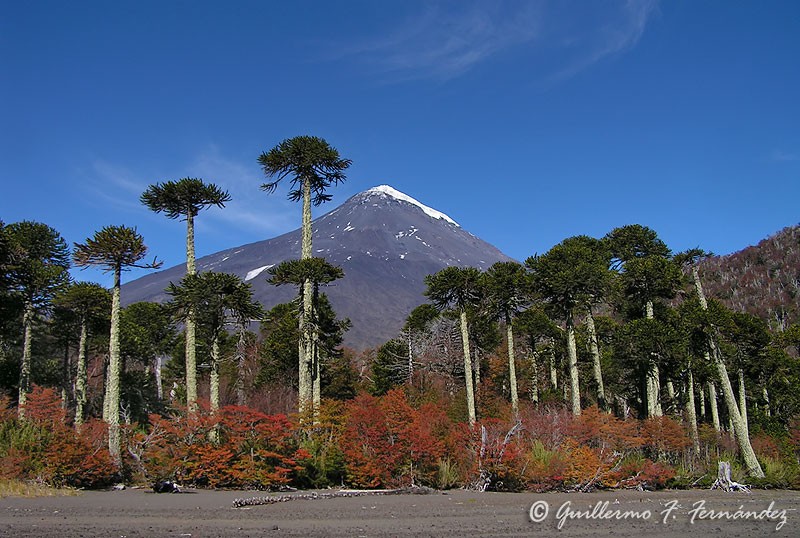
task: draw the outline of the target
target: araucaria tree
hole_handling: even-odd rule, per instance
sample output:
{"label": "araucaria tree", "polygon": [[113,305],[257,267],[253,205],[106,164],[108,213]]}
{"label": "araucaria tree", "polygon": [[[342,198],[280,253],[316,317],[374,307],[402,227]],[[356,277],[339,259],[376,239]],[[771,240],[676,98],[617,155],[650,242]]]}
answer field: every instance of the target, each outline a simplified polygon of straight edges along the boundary
{"label": "araucaria tree", "polygon": [[601,293],[607,282],[607,273],[606,258],[597,240],[586,236],[576,236],[564,240],[542,256],[532,256],[526,260],[526,266],[530,269],[535,290],[557,311],[565,322],[571,395],[571,408],[574,415],[581,414],[580,390],[575,333],[575,316],[577,308],[589,304]]}
{"label": "araucaria tree", "polygon": [[[187,267],[187,274],[191,275],[196,274],[194,234],[194,219],[201,210],[212,206],[223,207],[225,203],[231,200],[229,193],[212,184],[207,184],[196,178],[184,178],[178,181],[169,181],[150,186],[140,197],[141,202],[156,213],[164,212],[169,219],[184,218],[187,223],[186,245]],[[186,339],[186,398],[189,411],[193,411],[196,405],[197,393],[196,350],[196,333],[194,317],[190,310],[185,322]]]}
{"label": "araucaria tree", "polygon": [[239,328],[246,327],[249,322],[260,318],[262,313],[260,304],[253,301],[251,287],[235,275],[210,271],[199,274],[185,276],[180,285],[170,284],[166,291],[173,299],[167,306],[176,313],[179,319],[185,320],[191,311],[195,313],[199,325],[209,334],[211,342],[210,399],[210,409],[216,412],[220,407],[219,384],[219,367],[221,362],[220,349],[220,339],[228,323],[232,323]]}
{"label": "araucaria tree", "polygon": [[[682,276],[679,268],[671,258],[671,251],[652,229],[636,224],[617,228],[608,233],[604,239],[611,255],[611,268],[619,272],[625,295],[630,307],[648,320],[655,320],[654,306],[656,300],[673,298],[682,282]],[[660,397],[660,357],[655,353],[649,357],[649,366],[645,381],[645,394],[647,417],[663,415]]]}
{"label": "araucaria tree", "polygon": [[451,266],[425,278],[427,289],[425,294],[439,310],[454,308],[459,315],[463,350],[465,383],[468,418],[471,427],[476,423],[476,412],[472,361],[471,357],[469,337],[468,311],[477,308],[481,301],[483,292],[481,271],[473,267],[461,268]]}
{"label": "araucaria tree", "polygon": [[[271,276],[269,282],[274,285],[292,284],[298,287],[300,308],[298,315],[301,321],[298,350],[301,357],[304,350],[311,355],[311,361],[302,363],[298,380],[304,376],[309,379],[312,388],[311,409],[316,413],[319,409],[321,402],[321,378],[319,348],[320,336],[319,289],[320,285],[327,284],[343,277],[344,273],[340,267],[331,265],[322,258],[312,257],[299,260],[287,260],[267,270]],[[311,309],[307,314],[305,308],[308,282],[311,288]],[[307,401],[304,411],[309,410]]]}
{"label": "araucaria tree", "polygon": [[[336,149],[332,147],[323,139],[311,136],[299,136],[285,140],[269,151],[261,154],[258,160],[265,175],[274,180],[261,185],[261,189],[268,193],[274,192],[283,179],[289,178],[291,185],[288,198],[293,201],[302,201],[302,232],[301,259],[312,258],[312,225],[311,204],[317,206],[333,198],[327,191],[331,186],[344,181],[346,177],[344,172],[351,164],[351,160],[342,158]],[[312,315],[312,301],[313,293],[311,280],[304,282],[303,307],[299,322],[300,334],[299,351],[299,409],[302,413],[312,406],[314,397],[313,376],[313,355],[311,327],[307,321]]]}
{"label": "araucaria tree", "polygon": [[96,321],[107,320],[110,312],[111,296],[108,290],[96,283],[84,282],[72,283],[63,293],[56,296],[54,301],[56,305],[71,312],[77,317],[79,328],[78,350],[75,383],[75,414],[74,423],[77,429],[82,425],[84,418],[84,411],[87,400],[87,347],[90,328],[94,326]]}
{"label": "araucaria tree", "polygon": [[515,360],[515,353],[513,323],[515,316],[525,304],[530,287],[526,272],[523,266],[515,262],[497,262],[491,266],[485,274],[485,283],[488,307],[493,316],[499,318],[505,323],[508,352],[508,361],[510,396],[513,414],[517,416],[519,409]]}
{"label": "araucaria tree", "polygon": [[24,419],[27,395],[30,390],[31,364],[31,346],[34,321],[37,314],[49,308],[54,295],[69,283],[69,250],[67,244],[57,231],[42,223],[27,221],[9,224],[4,231],[11,248],[16,254],[8,265],[9,290],[20,298],[23,306],[23,350],[20,368],[18,395],[18,416]]}
{"label": "araucaria tree", "polygon": [[[721,384],[723,395],[733,427],[738,445],[749,474],[754,477],[761,478],[765,476],[750,442],[746,415],[741,411],[746,407],[738,405],[736,399],[727,369],[716,340],[717,336],[717,328],[710,322],[706,328],[707,348]],[[708,254],[698,249],[693,249],[679,256],[679,261],[690,264],[693,283],[703,312],[707,313],[709,309],[696,264],[698,260]]]}
{"label": "araucaria tree", "polygon": [[113,274],[113,282],[111,308],[111,320],[109,346],[109,364],[106,388],[106,406],[109,411],[107,418],[109,429],[109,452],[116,463],[121,464],[120,430],[119,426],[121,359],[119,342],[121,272],[134,267],[155,269],[162,265],[154,258],[151,263],[139,263],[148,253],[142,237],[135,229],[124,226],[106,226],[97,232],[84,243],[75,243],[73,258],[76,265],[80,267],[97,266]]}

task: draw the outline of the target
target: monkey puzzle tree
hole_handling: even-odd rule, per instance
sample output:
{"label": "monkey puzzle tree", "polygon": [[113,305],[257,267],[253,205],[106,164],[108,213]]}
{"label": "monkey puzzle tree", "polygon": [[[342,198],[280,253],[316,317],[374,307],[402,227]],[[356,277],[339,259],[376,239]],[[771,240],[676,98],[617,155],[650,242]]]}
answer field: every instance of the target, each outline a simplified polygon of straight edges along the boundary
{"label": "monkey puzzle tree", "polygon": [[581,413],[580,390],[578,371],[574,316],[577,308],[590,302],[602,293],[607,281],[607,272],[606,259],[597,241],[585,236],[577,236],[566,239],[542,256],[534,256],[527,259],[525,263],[530,270],[534,288],[560,315],[565,321],[571,394],[572,413],[577,416]]}
{"label": "monkey puzzle tree", "polygon": [[219,347],[220,339],[228,323],[232,322],[240,329],[247,326],[250,321],[261,317],[262,309],[259,303],[253,301],[251,286],[232,274],[208,271],[200,274],[186,275],[179,285],[170,283],[166,292],[173,297],[168,306],[181,320],[185,320],[190,312],[194,312],[200,325],[204,326],[210,336],[211,342],[210,407],[212,411],[218,410],[220,402],[219,393],[219,368],[221,360]]}
{"label": "monkey puzzle tree", "polygon": [[54,297],[54,304],[72,313],[77,317],[79,329],[78,351],[75,381],[75,426],[78,430],[83,423],[87,396],[87,347],[90,329],[103,321],[108,322],[111,304],[111,293],[105,288],[96,283],[84,282],[71,283],[62,293]]}
{"label": "monkey puzzle tree", "polygon": [[[299,404],[301,413],[311,410],[315,414],[319,409],[321,397],[319,351],[320,336],[319,287],[344,277],[344,273],[341,268],[330,264],[322,258],[312,257],[298,260],[288,260],[268,269],[270,276],[269,282],[274,285],[292,284],[298,287],[300,307],[298,311],[299,329],[298,353],[301,360],[298,375],[298,389],[306,383],[310,389],[311,398],[307,400],[300,399]],[[310,360],[303,360],[304,354],[308,355]],[[311,307],[306,309],[309,302]]]}
{"label": "monkey puzzle tree", "polygon": [[[186,244],[187,274],[192,275],[196,273],[195,259],[194,220],[200,210],[213,206],[223,207],[231,198],[228,192],[222,190],[214,184],[207,184],[197,178],[184,178],[177,181],[169,181],[152,185],[141,195],[140,201],[155,213],[164,212],[169,219],[185,218],[187,225]],[[196,334],[194,317],[190,312],[185,321],[186,341],[186,384],[187,406],[190,412],[194,410],[197,394],[196,353]]]}
{"label": "monkey puzzle tree", "polygon": [[[643,312],[646,319],[654,319],[654,302],[659,299],[672,299],[681,285],[682,277],[680,270],[671,258],[671,251],[652,229],[637,224],[616,228],[605,236],[604,241],[611,255],[610,266],[613,270],[618,271],[627,300],[635,312]],[[659,358],[657,354],[650,357],[645,386],[648,416],[659,416],[663,414],[660,399],[660,385]]]}
{"label": "monkey puzzle tree", "polygon": [[[535,403],[539,402],[539,381],[538,356],[546,349],[548,356],[548,365],[551,389],[555,390],[557,386],[557,378],[555,344],[556,339],[560,337],[561,330],[547,315],[540,304],[536,304],[516,315],[514,322],[516,332],[522,335],[527,344],[530,362],[530,386],[529,393],[531,401]],[[545,344],[541,346],[538,343],[544,339]]]}
{"label": "monkey puzzle tree", "polygon": [[439,310],[454,308],[459,314],[463,352],[466,395],[468,418],[470,426],[474,426],[476,419],[475,399],[469,336],[468,311],[477,307],[482,299],[483,291],[481,271],[472,267],[462,268],[450,266],[443,269],[435,274],[426,276],[424,281],[427,287],[425,294]]}
{"label": "monkey puzzle tree", "polygon": [[108,408],[109,442],[109,452],[116,463],[121,464],[120,432],[119,428],[121,360],[119,327],[120,323],[120,299],[121,273],[134,267],[153,269],[160,267],[161,263],[154,258],[150,264],[140,262],[147,254],[148,249],[144,243],[142,236],[133,228],[122,226],[107,226],[96,232],[93,237],[87,238],[85,243],[74,243],[73,260],[78,267],[99,266],[106,272],[111,272],[113,276],[109,349],[109,366],[105,402],[104,407]]}
{"label": "monkey puzzle tree", "polygon": [[490,267],[484,275],[488,308],[492,316],[499,318],[505,323],[508,352],[508,366],[511,404],[514,415],[518,415],[519,409],[515,357],[514,334],[513,329],[515,316],[526,304],[530,289],[529,281],[524,267],[516,262],[497,262]]}
{"label": "monkey puzzle tree", "polygon": [[176,328],[170,315],[164,305],[157,303],[143,301],[134,303],[129,305],[121,311],[121,353],[124,361],[132,359],[145,365],[152,364],[156,385],[156,395],[158,402],[163,399],[162,371],[163,361],[166,356],[170,355],[178,339]]}
{"label": "monkey puzzle tree", "polygon": [[31,346],[34,321],[37,313],[49,308],[54,295],[69,283],[69,250],[65,241],[56,230],[45,224],[30,221],[9,224],[4,230],[9,249],[13,249],[17,255],[7,263],[7,279],[10,292],[20,298],[23,306],[23,350],[20,368],[18,396],[18,413],[20,418],[24,418],[27,395],[30,389],[31,363],[32,351]]}
{"label": "monkey puzzle tree", "polygon": [[[302,201],[302,232],[301,259],[312,258],[312,227],[311,204],[317,206],[332,199],[327,189],[347,179],[344,172],[351,164],[351,160],[342,158],[336,149],[332,147],[323,139],[311,136],[298,136],[283,141],[268,152],[264,152],[259,156],[258,161],[267,177],[275,180],[262,184],[261,189],[269,194],[274,192],[282,180],[289,178],[291,185],[288,198],[293,201]],[[306,320],[312,316],[312,285],[311,280],[304,282],[303,307],[299,320],[301,339],[299,351],[299,407],[301,412],[314,401],[313,371],[313,349],[310,347],[313,335],[309,332],[311,328]]]}
{"label": "monkey puzzle tree", "polygon": [[[713,363],[716,368],[723,394],[733,426],[736,439],[746,466],[750,475],[759,478],[763,478],[764,474],[750,442],[746,419],[743,415],[737,402],[726,366],[716,341],[718,334],[717,329],[713,323],[707,323],[706,329],[707,347],[706,357],[710,354]],[[697,262],[710,254],[698,249],[691,249],[678,257],[678,261],[690,265],[693,281],[701,308],[704,312],[709,313],[709,305],[704,293],[697,266]]]}

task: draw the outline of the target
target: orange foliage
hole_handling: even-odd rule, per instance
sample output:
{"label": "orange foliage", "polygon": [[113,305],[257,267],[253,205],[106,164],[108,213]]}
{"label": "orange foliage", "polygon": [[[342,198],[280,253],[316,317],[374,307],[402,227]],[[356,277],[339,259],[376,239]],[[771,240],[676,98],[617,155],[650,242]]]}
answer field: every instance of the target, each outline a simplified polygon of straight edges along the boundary
{"label": "orange foliage", "polygon": [[643,445],[643,440],[639,433],[638,421],[632,420],[624,421],[611,414],[600,411],[596,405],[583,410],[581,415],[574,417],[567,429],[568,435],[579,444],[588,444],[594,447],[621,451],[639,448]]}
{"label": "orange foliage", "polygon": [[751,445],[755,453],[760,457],[770,457],[777,458],[780,456],[780,452],[778,444],[774,438],[764,433],[760,433],[750,438]]}
{"label": "orange foliage", "polygon": [[692,444],[691,441],[684,427],[670,417],[663,416],[661,417],[653,417],[642,421],[641,431],[645,447],[656,453],[671,453],[675,454],[679,453]]}
{"label": "orange foliage", "polygon": [[435,475],[437,462],[445,453],[446,444],[445,440],[451,430],[450,423],[443,411],[427,403],[416,410],[409,404],[403,389],[394,389],[381,398],[364,395],[358,397],[348,404],[342,447],[348,479],[354,485],[361,487],[386,487],[419,482],[430,483]]}
{"label": "orange foliage", "polygon": [[295,426],[283,415],[268,415],[245,407],[229,406],[221,409],[216,415],[206,412],[199,412],[189,416],[162,417],[155,415],[150,416],[151,426],[149,432],[138,432],[132,436],[131,445],[143,468],[144,474],[152,481],[175,479],[198,486],[230,488],[242,487],[266,489],[287,484],[302,468],[302,461],[310,456],[304,451],[297,448],[294,436]]}
{"label": "orange foliage", "polygon": [[668,481],[674,477],[676,473],[672,468],[662,463],[652,461],[648,459],[641,460],[630,460],[624,463],[617,469],[610,473],[604,480],[604,485],[615,488],[657,489],[665,487]]}

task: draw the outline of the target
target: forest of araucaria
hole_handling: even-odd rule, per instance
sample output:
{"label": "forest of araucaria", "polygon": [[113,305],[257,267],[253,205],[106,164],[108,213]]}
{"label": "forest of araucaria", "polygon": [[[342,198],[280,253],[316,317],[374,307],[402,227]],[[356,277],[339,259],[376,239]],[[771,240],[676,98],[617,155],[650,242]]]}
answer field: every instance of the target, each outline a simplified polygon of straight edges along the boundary
{"label": "forest of araucaria", "polygon": [[[734,480],[756,487],[800,488],[800,319],[797,314],[798,267],[771,259],[769,271],[789,275],[778,305],[771,296],[727,292],[718,259],[699,249],[675,253],[646,225],[616,227],[601,238],[574,236],[521,262],[498,262],[485,271],[470,267],[447,267],[425,279],[425,294],[394,337],[375,349],[355,350],[342,346],[350,321],[339,317],[325,294],[325,286],[348,275],[323,259],[311,256],[310,232],[301,258],[280,263],[259,277],[295,290],[295,299],[266,311],[252,297],[250,285],[232,274],[195,271],[194,222],[206,207],[223,207],[231,195],[212,184],[188,178],[151,185],[140,199],[150,210],[187,223],[187,272],[167,288],[167,302],[121,305],[120,286],[128,268],[160,266],[134,227],[106,226],[72,246],[48,224],[30,221],[0,224],[0,480],[34,480],[60,487],[103,488],[120,482],[143,485],[169,479],[192,487],[276,489],[329,487],[390,488],[410,486],[515,491],[706,487],[715,480],[718,461],[731,461]],[[290,199],[303,202],[303,211],[330,199],[325,190],[340,182],[349,163],[321,138],[290,138],[258,158],[268,181],[261,188],[271,194],[286,177]],[[72,279],[70,268],[96,266],[114,276],[112,288]],[[797,229],[792,229],[793,244],[781,252],[797,260]],[[308,160],[324,165],[303,169]]]}

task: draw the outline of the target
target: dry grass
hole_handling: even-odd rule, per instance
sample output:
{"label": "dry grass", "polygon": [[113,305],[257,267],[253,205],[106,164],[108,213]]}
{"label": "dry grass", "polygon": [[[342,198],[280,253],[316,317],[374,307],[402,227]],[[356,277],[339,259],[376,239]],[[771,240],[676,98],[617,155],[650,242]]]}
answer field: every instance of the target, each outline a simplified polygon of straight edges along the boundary
{"label": "dry grass", "polygon": [[0,498],[13,497],[32,497],[55,496],[67,496],[78,495],[79,491],[69,488],[55,488],[32,482],[15,480],[0,479]]}

